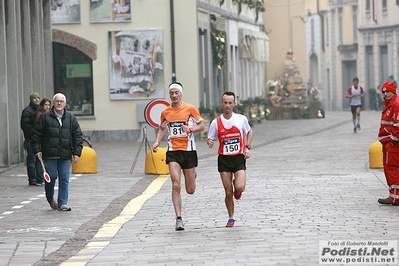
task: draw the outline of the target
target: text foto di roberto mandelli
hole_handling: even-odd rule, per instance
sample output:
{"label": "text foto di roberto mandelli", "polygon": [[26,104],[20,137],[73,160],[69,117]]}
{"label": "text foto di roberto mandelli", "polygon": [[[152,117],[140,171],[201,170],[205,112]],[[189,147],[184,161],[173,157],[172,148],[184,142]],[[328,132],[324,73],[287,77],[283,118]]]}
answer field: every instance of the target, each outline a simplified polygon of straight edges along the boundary
{"label": "text foto di roberto mandelli", "polygon": [[328,241],[328,246],[388,246],[394,244],[393,241],[382,241],[384,240],[376,241],[356,241],[345,240],[341,241]]}

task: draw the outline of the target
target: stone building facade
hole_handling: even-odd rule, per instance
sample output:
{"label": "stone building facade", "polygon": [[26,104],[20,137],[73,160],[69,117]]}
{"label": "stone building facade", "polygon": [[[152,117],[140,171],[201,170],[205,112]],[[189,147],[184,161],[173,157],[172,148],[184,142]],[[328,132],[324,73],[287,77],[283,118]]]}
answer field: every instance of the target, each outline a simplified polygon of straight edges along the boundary
{"label": "stone building facade", "polygon": [[20,126],[20,117],[22,109],[29,104],[29,95],[36,90],[41,96],[53,94],[52,56],[50,10],[50,0],[32,0],[26,1],[0,0],[0,104],[0,148],[0,167],[5,167],[24,161],[23,136]]}

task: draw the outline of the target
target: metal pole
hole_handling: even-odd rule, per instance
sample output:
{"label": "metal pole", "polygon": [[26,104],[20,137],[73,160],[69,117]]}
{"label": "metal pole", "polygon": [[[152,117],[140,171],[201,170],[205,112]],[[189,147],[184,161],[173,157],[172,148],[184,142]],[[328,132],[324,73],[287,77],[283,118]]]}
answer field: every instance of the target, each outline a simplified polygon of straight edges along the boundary
{"label": "metal pole", "polygon": [[177,80],[176,75],[176,71],[175,52],[175,35],[174,16],[174,1],[172,0],[170,0],[170,14],[171,32],[171,50],[172,76],[172,82],[174,82]]}

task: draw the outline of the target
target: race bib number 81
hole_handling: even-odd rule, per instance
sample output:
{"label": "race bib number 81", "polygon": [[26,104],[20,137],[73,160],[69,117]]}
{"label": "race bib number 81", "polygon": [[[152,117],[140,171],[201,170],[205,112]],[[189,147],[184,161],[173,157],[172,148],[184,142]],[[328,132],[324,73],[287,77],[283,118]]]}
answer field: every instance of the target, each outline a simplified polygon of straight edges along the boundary
{"label": "race bib number 81", "polygon": [[186,137],[187,135],[187,133],[183,131],[181,127],[184,125],[186,125],[186,122],[184,121],[177,121],[173,122],[170,122],[170,137]]}
{"label": "race bib number 81", "polygon": [[223,140],[223,154],[226,155],[238,154],[240,150],[240,143],[239,138],[230,138],[232,139],[227,139]]}

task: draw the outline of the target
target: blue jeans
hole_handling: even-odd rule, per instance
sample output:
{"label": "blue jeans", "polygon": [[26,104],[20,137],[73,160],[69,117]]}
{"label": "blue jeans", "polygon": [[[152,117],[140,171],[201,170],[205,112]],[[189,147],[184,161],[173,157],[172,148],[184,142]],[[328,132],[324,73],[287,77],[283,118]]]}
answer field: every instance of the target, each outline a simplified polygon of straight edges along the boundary
{"label": "blue jeans", "polygon": [[42,170],[42,166],[39,159],[38,160],[36,156],[35,168],[36,166],[36,182],[39,183],[43,183],[45,182],[43,172],[44,174],[43,168]]}
{"label": "blue jeans", "polygon": [[[37,175],[39,174],[36,168],[36,162],[37,160],[35,155],[32,150],[31,141],[30,139],[25,139],[24,142],[24,149],[26,150],[27,154],[26,160],[27,172],[29,182],[37,182]],[[40,176],[39,179],[40,181]]]}
{"label": "blue jeans", "polygon": [[58,206],[62,205],[66,205],[68,201],[68,197],[69,181],[71,165],[71,159],[53,159],[43,158],[47,173],[50,175],[51,181],[50,183],[45,182],[45,186],[46,198],[48,202],[54,201],[54,188],[57,177],[59,179],[58,184],[59,185],[58,192],[58,198],[57,200]]}

